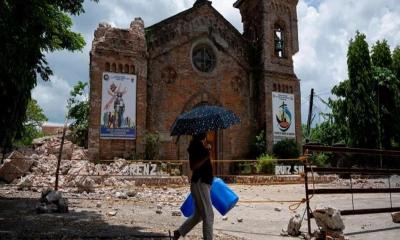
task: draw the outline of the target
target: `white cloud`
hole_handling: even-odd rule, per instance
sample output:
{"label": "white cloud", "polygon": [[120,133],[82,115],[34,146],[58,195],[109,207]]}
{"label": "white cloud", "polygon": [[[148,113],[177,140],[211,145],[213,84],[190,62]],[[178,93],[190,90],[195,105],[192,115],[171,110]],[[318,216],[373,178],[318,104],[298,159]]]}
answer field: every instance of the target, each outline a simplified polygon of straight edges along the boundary
{"label": "white cloud", "polygon": [[[298,13],[300,52],[294,58],[295,72],[301,80],[302,94],[303,122],[307,116],[308,105],[306,100],[311,88],[315,88],[317,94],[326,94],[321,97],[326,97],[332,86],[347,78],[346,56],[348,43],[358,29],[366,34],[370,45],[385,37],[393,48],[400,43],[400,5],[397,0],[299,0]],[[94,31],[100,22],[106,21],[119,28],[128,28],[131,21],[136,17],[142,17],[147,27],[191,7],[195,0],[105,0],[98,3],[90,1],[85,1],[85,13],[80,16],[73,17],[74,25],[73,29],[83,34],[87,43],[82,52],[70,53],[64,51],[46,55],[48,60],[56,75],[51,83],[40,82],[33,94],[48,114],[50,122],[63,122],[66,101],[71,87],[78,81],[86,81],[89,77],[89,53]],[[213,0],[213,6],[241,32],[242,26],[240,12],[232,6],[235,0]],[[318,102],[320,108],[324,108]]]}
{"label": "white cloud", "polygon": [[[346,59],[348,44],[350,40],[355,34],[357,30],[367,35],[367,39],[371,47],[377,40],[387,39],[392,48],[400,43],[400,6],[396,0],[377,0],[373,1],[361,0],[330,0],[320,1],[318,5],[310,4],[310,2],[305,0],[300,0],[298,7],[298,17],[300,49],[299,53],[294,57],[295,71],[298,77],[302,80],[301,84],[303,100],[309,96],[310,89],[314,88],[317,94],[322,94],[322,97],[327,98],[326,93],[335,85],[347,78],[347,66]],[[307,117],[308,104],[303,104],[302,109],[302,118],[304,122]],[[319,110],[324,108],[323,104],[317,102]]]}
{"label": "white cloud", "polygon": [[43,109],[45,114],[50,122],[55,122],[60,123],[64,122],[67,111],[66,109],[67,103],[67,99],[69,98],[69,94],[72,88],[70,84],[62,78],[56,76],[52,76],[49,82],[40,81],[36,88],[32,91],[32,98],[37,100],[39,105]]}

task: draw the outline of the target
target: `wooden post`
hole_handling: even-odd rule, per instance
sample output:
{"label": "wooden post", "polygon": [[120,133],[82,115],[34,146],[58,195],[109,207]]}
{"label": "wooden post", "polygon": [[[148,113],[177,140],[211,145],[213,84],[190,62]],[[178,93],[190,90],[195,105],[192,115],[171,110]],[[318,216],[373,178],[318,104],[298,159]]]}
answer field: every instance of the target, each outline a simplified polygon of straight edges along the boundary
{"label": "wooden post", "polygon": [[67,126],[67,121],[65,121],[61,142],[60,149],[58,157],[56,172],[55,187],[55,191],[59,190],[58,189],[59,175],[59,171],[62,155],[63,148],[64,142]]}

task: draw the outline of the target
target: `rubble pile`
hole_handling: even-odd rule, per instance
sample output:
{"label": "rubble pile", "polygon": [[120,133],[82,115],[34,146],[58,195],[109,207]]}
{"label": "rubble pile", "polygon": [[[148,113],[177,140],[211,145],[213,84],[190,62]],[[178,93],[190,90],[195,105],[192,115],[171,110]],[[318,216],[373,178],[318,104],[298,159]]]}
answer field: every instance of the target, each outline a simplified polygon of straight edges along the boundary
{"label": "rubble pile", "polygon": [[[131,163],[124,159],[118,159],[109,164],[96,164],[88,161],[86,150],[75,145],[66,139],[63,148],[59,174],[59,183],[60,189],[65,192],[88,193],[96,192],[96,189],[109,192],[113,189],[120,187],[125,189],[137,185],[141,186],[142,184],[161,186],[166,184],[177,185],[183,185],[188,184],[188,179],[184,177],[162,178],[169,175],[154,164],[136,163]],[[13,153],[0,168],[0,178],[18,185],[18,189],[23,190],[29,190],[41,192],[44,189],[54,186],[55,182],[55,174],[57,166],[58,155],[61,147],[61,141],[60,137],[48,137],[34,140],[34,151],[29,154],[24,155],[18,152]],[[157,167],[157,174],[163,175],[159,178],[155,178],[151,176],[147,178],[144,175],[139,178],[135,175],[139,175],[147,167],[148,172],[155,170],[153,168]],[[123,196],[129,193],[122,193]],[[141,169],[138,169],[140,164]]]}
{"label": "rubble pile", "polygon": [[300,214],[296,214],[296,215],[292,217],[289,221],[289,223],[286,230],[284,229],[282,229],[282,231],[281,235],[284,236],[300,236],[301,232],[300,230],[302,223],[302,219],[300,216]]}
{"label": "rubble pile", "polygon": [[47,189],[43,191],[41,196],[39,205],[36,208],[37,213],[68,213],[68,203],[67,199],[63,198],[61,192],[52,190],[53,189]]}
{"label": "rubble pile", "polygon": [[[377,188],[381,188],[396,187],[400,187],[400,176],[396,175],[393,175],[389,178],[380,178],[376,179],[372,178],[368,179],[369,178],[363,178],[355,176],[352,176],[352,180],[348,179],[343,179],[339,178],[333,182],[334,186],[341,187],[349,187],[365,189]],[[390,185],[389,183],[390,180]]]}
{"label": "rubble pile", "polygon": [[33,163],[33,161],[29,159],[25,159],[24,155],[16,151],[13,151],[5,160],[3,164],[0,168],[0,178],[5,181],[9,183],[11,183],[14,179],[22,177],[31,167]]}
{"label": "rubble pile", "polygon": [[337,209],[330,207],[325,207],[321,208],[317,208],[317,209],[313,211],[313,215],[318,226],[320,230],[320,235],[324,235],[326,238],[330,237],[334,239],[344,239],[343,231],[345,228],[345,226],[341,217],[340,211]]}

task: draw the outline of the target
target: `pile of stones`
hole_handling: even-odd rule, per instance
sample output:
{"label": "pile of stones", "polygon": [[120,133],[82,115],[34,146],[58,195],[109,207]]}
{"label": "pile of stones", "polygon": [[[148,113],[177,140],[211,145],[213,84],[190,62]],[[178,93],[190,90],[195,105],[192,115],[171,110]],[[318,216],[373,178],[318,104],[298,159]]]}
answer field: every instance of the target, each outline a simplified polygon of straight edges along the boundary
{"label": "pile of stones", "polygon": [[68,213],[68,203],[67,199],[63,198],[61,192],[50,189],[45,189],[47,190],[43,191],[41,197],[39,201],[40,201],[36,208],[37,213]]}

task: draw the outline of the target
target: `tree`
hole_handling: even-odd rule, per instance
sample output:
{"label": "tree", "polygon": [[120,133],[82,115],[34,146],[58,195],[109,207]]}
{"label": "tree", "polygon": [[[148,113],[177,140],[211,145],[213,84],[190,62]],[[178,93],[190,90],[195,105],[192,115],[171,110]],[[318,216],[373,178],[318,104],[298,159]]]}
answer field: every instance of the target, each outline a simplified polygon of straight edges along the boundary
{"label": "tree", "polygon": [[400,89],[399,81],[394,73],[392,56],[389,45],[388,45],[386,40],[381,41],[377,41],[375,45],[372,48],[371,58],[373,63],[373,81],[374,91],[373,95],[375,96],[378,113],[379,147],[387,149],[391,148],[392,142],[397,134],[396,130],[400,120],[398,107],[400,107],[398,93]]}
{"label": "tree", "polygon": [[[378,144],[377,113],[377,108],[375,104],[375,100],[373,94],[372,67],[368,45],[365,35],[357,32],[355,39],[350,41],[347,57],[348,71],[349,80],[348,87],[343,89],[345,94],[344,105],[346,105],[346,115],[341,117],[348,120],[347,121],[348,136],[349,144],[354,147],[376,148]],[[339,93],[339,89],[337,89],[336,93]]]}
{"label": "tree", "polygon": [[71,30],[72,25],[72,21],[69,14],[74,15],[78,15],[84,11],[83,6],[84,0],[71,1],[53,0],[43,0],[39,1],[35,0],[5,0],[0,2],[0,30],[3,34],[0,43],[0,70],[1,74],[0,89],[0,101],[2,112],[0,115],[0,146],[2,146],[4,151],[11,146],[12,141],[23,129],[23,124],[26,119],[26,111],[31,94],[31,90],[36,86],[38,74],[43,80],[47,81],[52,73],[45,57],[45,53],[60,50],[64,50],[74,51],[81,50],[85,44],[82,35]]}
{"label": "tree", "polygon": [[89,109],[88,92],[87,94],[88,83],[79,81],[73,88],[70,93],[70,97],[68,100],[68,116],[67,114],[68,119],[72,119],[75,121],[71,124],[71,128],[72,134],[71,132],[73,142],[79,145],[87,148],[88,142],[88,123]]}
{"label": "tree", "polygon": [[336,96],[335,100],[330,98],[325,104],[331,109],[331,113],[323,115],[328,117],[326,121],[316,127],[312,137],[319,140],[323,143],[332,144],[336,141],[343,142],[351,146],[356,147],[375,148],[382,147],[386,149],[391,148],[395,143],[399,144],[400,116],[400,84],[398,76],[400,76],[400,49],[396,48],[392,55],[388,44],[386,40],[378,41],[373,45],[370,58],[365,35],[357,33],[355,39],[350,41],[348,52],[348,69],[349,79],[344,81],[333,87],[332,94]]}
{"label": "tree", "polygon": [[373,66],[378,67],[382,67],[390,69],[392,66],[392,58],[390,48],[387,42],[387,40],[382,40],[384,41],[377,41],[375,45],[372,47],[371,58]]}
{"label": "tree", "polygon": [[[395,76],[396,76],[397,82],[397,86],[399,86],[400,82],[400,48],[398,45],[394,50],[392,56],[392,61],[393,59],[392,66],[392,71]],[[400,147],[400,122],[396,122],[398,123],[395,128],[394,133],[394,140],[397,147]],[[395,96],[396,106],[397,106],[394,110],[397,112],[393,113],[400,117],[400,97],[398,93],[400,92],[400,86],[397,91],[394,92],[397,93],[393,96]]]}
{"label": "tree", "polygon": [[338,143],[345,143],[345,139],[341,136],[343,136],[334,122],[332,118],[330,118],[315,126],[315,127],[311,129],[310,139],[311,139],[318,142],[319,143],[331,146],[332,145]]}
{"label": "tree", "polygon": [[36,100],[32,99],[28,102],[28,103],[26,115],[26,119],[23,125],[23,129],[16,138],[16,141],[13,143],[18,146],[27,146],[31,144],[33,139],[42,136],[40,128],[42,127],[42,124],[48,120],[43,111],[38,104]]}
{"label": "tree", "polygon": [[400,46],[397,46],[394,50],[392,56],[392,70],[395,75],[397,79],[400,79]]}

